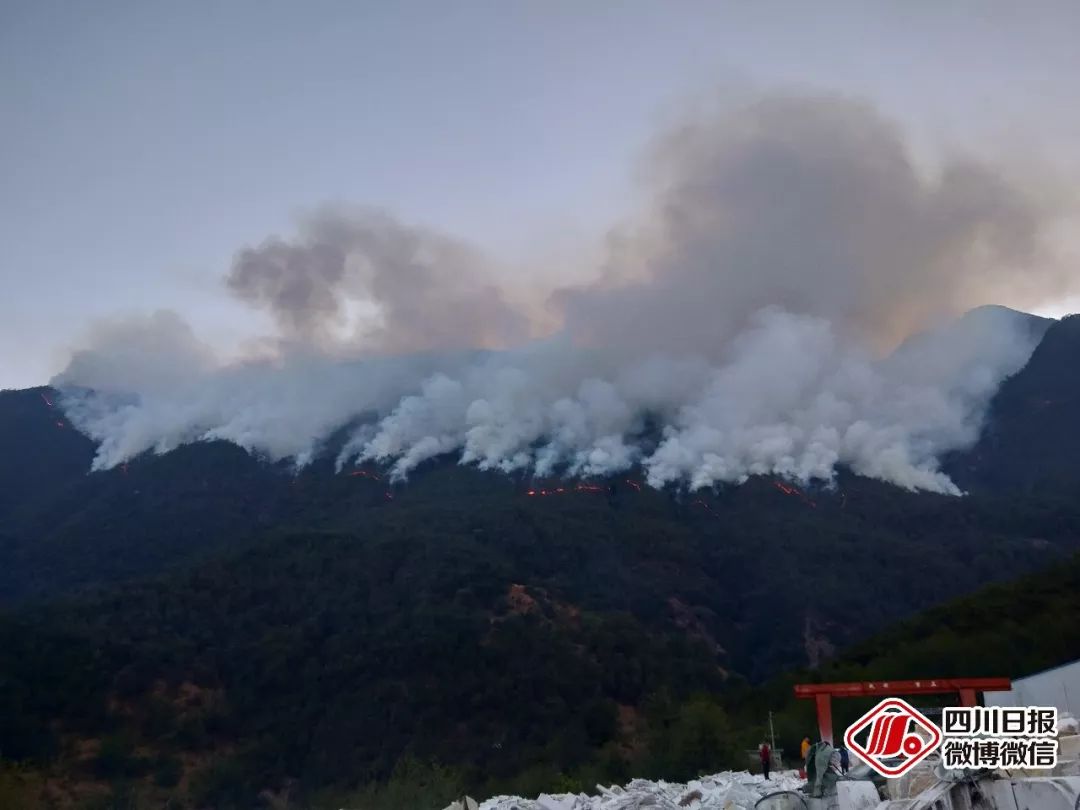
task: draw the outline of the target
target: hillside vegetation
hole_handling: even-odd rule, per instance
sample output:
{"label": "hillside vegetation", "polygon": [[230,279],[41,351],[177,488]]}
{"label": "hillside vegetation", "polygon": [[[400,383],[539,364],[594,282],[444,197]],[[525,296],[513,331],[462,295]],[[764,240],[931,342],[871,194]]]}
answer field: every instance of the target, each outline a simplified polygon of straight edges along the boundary
{"label": "hillside vegetation", "polygon": [[[363,807],[442,806],[455,791],[533,793],[643,775],[675,779],[744,762],[744,750],[761,739],[769,710],[788,750],[813,729],[813,707],[793,700],[790,685],[799,680],[1023,674],[1073,658],[1080,649],[1080,499],[1078,397],[1080,338],[1074,317],[1053,326],[1026,368],[1002,386],[979,444],[947,462],[971,493],[963,498],[914,493],[844,473],[830,486],[801,487],[770,477],[694,494],[645,488],[638,472],[585,482],[527,480],[433,460],[404,484],[390,485],[374,467],[336,475],[327,457],[301,471],[263,462],[226,443],[202,443],[87,475],[94,447],[65,424],[50,389],[0,393],[0,652],[0,807],[275,807]],[[837,706],[838,724],[861,709],[853,700]]]}
{"label": "hillside vegetation", "polygon": [[[436,761],[457,783],[477,792],[550,789],[561,783],[650,774],[672,779],[741,761],[739,752],[760,735],[769,708],[789,748],[812,726],[812,708],[794,704],[789,685],[797,678],[857,679],[1024,673],[1065,660],[1080,647],[1080,560],[1073,558],[1029,579],[984,590],[926,613],[853,647],[833,664],[755,685],[741,677],[712,631],[722,623],[673,577],[666,589],[634,591],[632,571],[623,571],[620,582],[575,582],[566,560],[519,562],[485,549],[483,538],[433,530],[426,536],[367,538],[335,534],[289,535],[188,573],[9,618],[0,627],[0,668],[5,674],[0,745],[5,760],[29,763],[33,771],[59,774],[73,796],[104,784],[114,793],[134,784],[157,796],[174,791],[216,807],[246,807],[266,787],[309,796],[393,779],[394,774]],[[860,590],[860,579],[841,563],[835,566],[836,585]],[[611,571],[628,567],[611,548]]]}

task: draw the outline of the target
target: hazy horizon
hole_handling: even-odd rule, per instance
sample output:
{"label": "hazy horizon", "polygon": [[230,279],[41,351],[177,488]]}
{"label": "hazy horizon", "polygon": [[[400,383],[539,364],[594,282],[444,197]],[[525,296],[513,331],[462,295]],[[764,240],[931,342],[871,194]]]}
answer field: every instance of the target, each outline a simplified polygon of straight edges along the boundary
{"label": "hazy horizon", "polygon": [[[534,334],[549,294],[569,285],[589,285],[612,267],[612,242],[650,204],[650,155],[666,131],[747,96],[789,91],[860,100],[899,128],[913,159],[928,171],[964,154],[1023,178],[1023,188],[1054,196],[1056,262],[1078,255],[1073,200],[1059,197],[1080,169],[1080,109],[1074,84],[1080,63],[1072,38],[1080,18],[1074,3],[955,3],[945,7],[837,2],[823,6],[770,2],[741,6],[686,1],[674,3],[456,3],[452,5],[244,2],[165,7],[113,1],[82,9],[58,2],[7,4],[0,13],[0,102],[4,115],[0,208],[3,233],[0,388],[43,384],[66,367],[72,353],[116,321],[175,311],[212,350],[227,354],[256,349],[281,328],[272,311],[250,305],[263,293],[237,288],[235,258],[275,234],[290,240],[298,220],[327,205],[375,207],[407,226],[447,236],[483,253],[480,261],[515,306],[528,312]],[[1053,317],[1080,308],[1076,283],[1059,277],[1052,285],[1001,300],[982,300],[968,291],[963,302],[1026,307]],[[421,344],[387,331],[378,347],[407,352]]]}

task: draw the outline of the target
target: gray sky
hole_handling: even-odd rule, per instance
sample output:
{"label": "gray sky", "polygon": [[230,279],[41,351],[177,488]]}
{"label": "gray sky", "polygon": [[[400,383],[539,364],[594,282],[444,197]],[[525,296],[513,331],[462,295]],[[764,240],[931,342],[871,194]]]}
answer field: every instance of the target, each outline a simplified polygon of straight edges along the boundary
{"label": "gray sky", "polygon": [[[1080,3],[1072,2],[651,2],[281,2],[277,0],[179,3],[0,0],[0,388],[41,384],[64,366],[68,352],[98,317],[174,308],[214,343],[225,345],[266,328],[268,321],[228,297],[221,281],[236,250],[275,232],[288,233],[295,214],[329,200],[383,206],[406,221],[430,225],[480,245],[525,273],[555,275],[632,205],[635,159],[657,129],[716,86],[798,84],[861,95],[901,122],[925,150],[958,148],[994,156],[1036,156],[1068,172],[1080,170]],[[1048,302],[1046,311],[1058,314],[1074,302]]]}

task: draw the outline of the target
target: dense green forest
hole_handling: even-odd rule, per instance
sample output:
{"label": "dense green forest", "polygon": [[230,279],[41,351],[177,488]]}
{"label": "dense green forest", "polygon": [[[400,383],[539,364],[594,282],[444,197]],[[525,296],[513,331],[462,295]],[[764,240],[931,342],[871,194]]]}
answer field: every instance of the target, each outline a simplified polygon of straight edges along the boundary
{"label": "dense green forest", "polygon": [[[233,565],[211,566],[170,585],[147,585],[101,598],[90,612],[84,604],[5,621],[0,628],[0,671],[5,672],[0,743],[7,766],[3,789],[40,789],[45,774],[55,797],[77,796],[85,807],[126,806],[134,794],[151,807],[172,794],[176,807],[252,807],[267,788],[279,797],[290,790],[295,807],[327,807],[359,794],[374,808],[406,789],[537,792],[642,776],[682,779],[710,769],[745,765],[742,752],[760,738],[771,709],[781,743],[790,750],[813,728],[813,707],[792,698],[791,684],[800,680],[1001,675],[1018,676],[1069,660],[1080,646],[1080,556],[1008,585],[996,585],[916,616],[853,647],[818,670],[796,670],[755,685],[718,667],[708,643],[670,633],[648,632],[628,615],[583,612],[534,587],[491,594],[500,609],[490,616],[470,609],[486,595],[436,573],[430,563],[454,567],[445,556],[417,564],[402,558],[372,568],[372,557],[334,556],[340,537],[286,537],[270,553],[240,557]],[[836,706],[838,724],[852,719],[866,707],[847,700]],[[401,603],[403,589],[430,594],[410,606]],[[288,584],[317,578],[325,587],[317,591]],[[323,566],[333,569],[330,579],[317,576]],[[312,555],[313,544],[331,553]]]}

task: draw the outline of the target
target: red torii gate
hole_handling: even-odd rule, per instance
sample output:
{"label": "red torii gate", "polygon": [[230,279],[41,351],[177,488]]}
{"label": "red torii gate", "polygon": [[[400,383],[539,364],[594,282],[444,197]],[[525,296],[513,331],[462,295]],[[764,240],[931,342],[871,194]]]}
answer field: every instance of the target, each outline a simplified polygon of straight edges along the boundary
{"label": "red torii gate", "polygon": [[903,680],[891,681],[811,684],[795,684],[794,691],[796,698],[815,699],[821,740],[833,743],[831,703],[831,697],[866,697],[898,695],[959,693],[961,706],[976,706],[976,692],[995,691],[1007,691],[1011,689],[1011,680],[1007,678],[953,678],[947,679]]}

